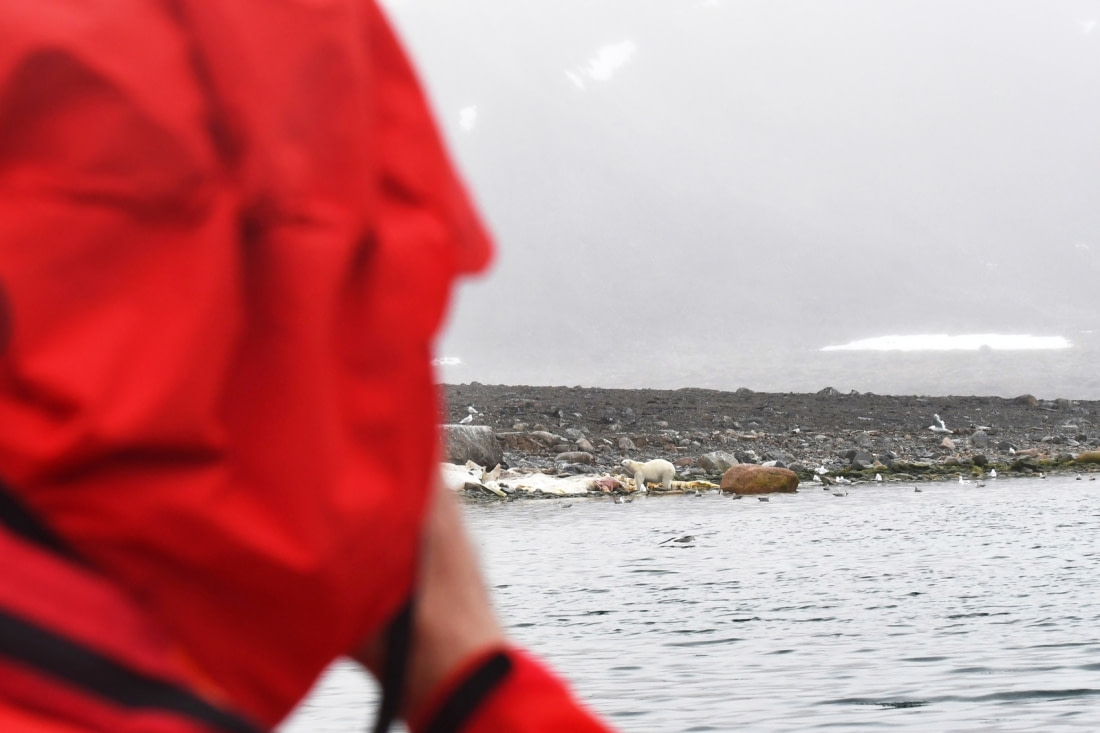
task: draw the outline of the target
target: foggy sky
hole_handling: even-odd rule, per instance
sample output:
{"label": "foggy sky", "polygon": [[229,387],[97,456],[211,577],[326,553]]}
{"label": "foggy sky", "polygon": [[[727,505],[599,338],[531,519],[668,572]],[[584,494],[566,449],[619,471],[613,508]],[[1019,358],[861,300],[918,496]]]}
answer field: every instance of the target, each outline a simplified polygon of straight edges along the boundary
{"label": "foggy sky", "polygon": [[[992,332],[1061,335],[1090,350],[1100,271],[1100,1],[664,0],[394,0],[387,4],[432,94],[442,127],[496,237],[500,253],[489,276],[462,288],[439,353],[462,357],[463,366],[444,375],[451,381],[800,389],[869,381],[848,363],[830,366],[815,355],[825,345],[895,333]],[[922,366],[911,383],[900,369],[890,391],[1014,389],[1053,369],[1022,362],[1018,379],[990,385]]]}

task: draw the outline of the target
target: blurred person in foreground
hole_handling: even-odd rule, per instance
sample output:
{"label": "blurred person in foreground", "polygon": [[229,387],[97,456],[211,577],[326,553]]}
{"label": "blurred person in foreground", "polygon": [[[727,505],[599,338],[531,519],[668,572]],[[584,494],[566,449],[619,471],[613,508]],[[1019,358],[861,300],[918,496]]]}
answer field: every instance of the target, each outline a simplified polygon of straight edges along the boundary
{"label": "blurred person in foreground", "polygon": [[40,0],[0,3],[0,290],[0,731],[84,731],[183,733],[268,730],[284,718],[334,657],[352,655],[382,681],[378,731],[400,716],[415,731],[606,731],[547,669],[507,641],[497,623],[454,500],[438,487],[438,396],[429,359],[454,277],[486,266],[491,245],[443,149],[416,79],[379,8],[367,0]]}

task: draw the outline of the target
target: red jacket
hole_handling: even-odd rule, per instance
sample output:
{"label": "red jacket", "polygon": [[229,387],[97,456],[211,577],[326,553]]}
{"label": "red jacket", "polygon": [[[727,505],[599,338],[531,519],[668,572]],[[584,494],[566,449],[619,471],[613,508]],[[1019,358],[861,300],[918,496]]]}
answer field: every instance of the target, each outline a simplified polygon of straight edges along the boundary
{"label": "red jacket", "polygon": [[377,630],[409,594],[418,533],[435,456],[438,411],[428,351],[456,275],[484,267],[491,251],[485,234],[443,150],[419,87],[385,20],[370,0],[46,0],[0,4],[0,284],[4,297],[0,378],[0,479],[84,558],[158,620],[178,644],[194,684],[268,725],[282,718],[332,659]]}

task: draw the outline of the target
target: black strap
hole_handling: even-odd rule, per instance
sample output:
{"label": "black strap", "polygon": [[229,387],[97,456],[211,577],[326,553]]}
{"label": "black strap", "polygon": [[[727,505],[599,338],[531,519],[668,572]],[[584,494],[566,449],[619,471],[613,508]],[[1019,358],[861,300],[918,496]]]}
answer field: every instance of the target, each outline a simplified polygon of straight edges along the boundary
{"label": "black strap", "polygon": [[386,733],[399,715],[404,693],[405,680],[411,646],[414,609],[414,599],[410,598],[386,628],[386,645],[381,677],[382,697],[373,728],[373,733]]}
{"label": "black strap", "polygon": [[29,542],[75,563],[84,565],[84,561],[66,542],[27,508],[4,484],[0,481],[0,523],[14,534]]}
{"label": "black strap", "polygon": [[425,733],[458,733],[491,693],[506,679],[513,667],[511,659],[504,652],[498,652],[490,657],[470,674],[454,691],[447,699],[425,730]]}
{"label": "black strap", "polygon": [[112,659],[29,621],[0,609],[0,655],[118,706],[136,710],[143,709],[171,713],[197,721],[225,733],[258,733],[261,729],[233,713],[217,707],[192,693],[171,683],[136,672]]}

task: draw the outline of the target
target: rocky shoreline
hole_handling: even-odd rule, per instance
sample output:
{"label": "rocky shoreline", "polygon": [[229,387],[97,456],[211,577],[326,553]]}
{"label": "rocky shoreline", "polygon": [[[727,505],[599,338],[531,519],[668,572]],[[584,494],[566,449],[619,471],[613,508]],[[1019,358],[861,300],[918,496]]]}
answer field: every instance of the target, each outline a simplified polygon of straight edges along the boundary
{"label": "rocky shoreline", "polygon": [[[489,427],[499,446],[502,466],[514,472],[562,476],[620,474],[622,460],[664,458],[676,464],[679,479],[718,481],[728,462],[789,468],[805,483],[824,467],[830,476],[854,481],[873,480],[878,473],[886,483],[975,478],[995,469],[1001,475],[1029,476],[1048,473],[1100,471],[1100,401],[1040,400],[1028,394],[1013,398],[970,396],[892,396],[824,389],[816,393],[759,393],[744,389],[731,392],[697,389],[668,390],[486,385],[475,383],[443,386],[447,423]],[[451,439],[450,460],[459,463],[470,457]]]}

